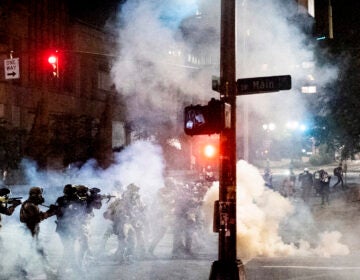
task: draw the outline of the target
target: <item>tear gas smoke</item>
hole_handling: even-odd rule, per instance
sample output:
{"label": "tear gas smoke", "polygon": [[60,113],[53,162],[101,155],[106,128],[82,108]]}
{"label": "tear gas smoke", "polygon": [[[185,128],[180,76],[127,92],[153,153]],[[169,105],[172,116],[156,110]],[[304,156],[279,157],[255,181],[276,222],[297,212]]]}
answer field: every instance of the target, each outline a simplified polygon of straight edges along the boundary
{"label": "tear gas smoke", "polygon": [[[112,73],[117,90],[126,97],[129,120],[137,120],[141,116],[148,121],[158,123],[159,119],[168,119],[175,114],[168,112],[182,112],[183,103],[201,100],[207,102],[210,98],[211,75],[219,75],[218,67],[212,67],[219,64],[220,42],[220,8],[219,1],[199,1],[199,10],[195,10],[195,6],[190,6],[197,17],[186,17],[189,13],[181,14],[183,21],[178,18],[169,25],[164,21],[166,10],[160,1],[130,1],[126,2],[119,17],[122,25],[117,29],[120,47],[117,61],[113,64]],[[309,75],[316,77],[316,86],[321,89],[336,77],[337,70],[334,65],[318,62],[315,53],[315,46],[299,26],[305,22],[296,20],[295,13],[299,12],[296,1],[268,1],[264,0],[246,1],[237,1],[237,62],[238,78],[247,77],[282,75],[288,74],[292,76],[293,88],[290,92],[272,93],[238,98],[238,104],[246,99],[251,110],[262,117],[281,122],[289,116],[298,119],[306,116],[307,112],[299,90]],[[256,169],[240,161],[238,181],[238,209],[239,253],[248,258],[258,255],[286,255],[299,253],[302,249],[293,243],[285,243],[282,239],[280,233],[286,218],[299,212],[290,202],[279,195],[263,187],[263,180]],[[211,59],[210,67],[195,69],[187,67],[205,64],[201,58],[206,56]],[[177,6],[178,0],[166,1],[166,6]],[[211,197],[216,190],[211,189],[207,196]],[[162,117],[153,115],[161,109]],[[291,227],[297,224],[293,221],[285,225]],[[306,242],[296,240],[306,247]],[[179,29],[175,27],[175,22],[179,24]],[[205,215],[213,216],[211,211]],[[246,172],[246,176],[241,176],[242,172]],[[210,34],[207,39],[203,34]]]}
{"label": "tear gas smoke", "polygon": [[[127,147],[120,153],[115,155],[115,163],[106,170],[100,169],[94,161],[90,161],[80,167],[73,166],[64,171],[39,171],[35,163],[28,160],[23,160],[22,167],[26,174],[27,186],[12,186],[12,193],[16,196],[23,196],[23,202],[28,198],[28,191],[31,186],[41,186],[44,190],[45,205],[55,204],[56,198],[63,195],[63,188],[65,184],[81,184],[90,187],[97,187],[101,189],[101,194],[112,193],[119,197],[129,184],[133,183],[140,187],[139,191],[142,199],[149,205],[153,203],[157,190],[163,186],[163,171],[162,152],[160,147],[148,141],[138,141]],[[78,279],[83,278],[85,271],[72,271],[70,275],[66,274],[66,269],[76,263],[76,259],[67,259],[65,267],[62,261],[63,247],[56,229],[55,217],[51,217],[40,223],[39,242],[32,238],[29,231],[19,220],[19,206],[11,216],[3,216],[2,222],[3,226],[0,232],[0,242],[1,250],[7,254],[0,263],[1,270],[0,279],[24,279],[23,270],[30,276],[38,277],[58,270],[60,279]],[[109,254],[116,248],[116,240],[110,239],[106,246],[105,236],[112,223],[102,216],[108,205],[104,199],[100,210],[94,210],[94,215],[89,221],[87,229],[91,251],[98,256]],[[41,246],[48,257],[44,258],[39,252]],[[79,244],[75,242],[75,250],[79,250]],[[48,210],[40,206],[42,211]]]}
{"label": "tear gas smoke", "polygon": [[[125,97],[128,121],[146,120],[158,124],[160,120],[178,121],[174,112],[182,112],[184,102],[203,100],[207,102],[210,98],[211,75],[218,75],[219,70],[213,67],[219,63],[219,41],[213,38],[219,39],[220,17],[219,1],[185,1],[135,0],[126,2],[123,6],[119,18],[120,24],[116,27],[120,46],[117,60],[112,67],[112,74],[117,90]],[[336,74],[336,69],[330,65],[317,66],[313,46],[305,42],[304,38],[296,23],[290,23],[285,19],[291,12],[290,5],[279,5],[285,1],[256,0],[256,1],[237,1],[238,13],[242,17],[238,19],[238,77],[260,76],[290,74],[297,80],[304,76],[304,70],[300,67],[304,61],[314,61],[316,66],[311,72],[315,74],[319,88],[332,80]],[[299,240],[300,247],[283,242],[281,235],[281,222],[294,212],[294,207],[290,202],[270,190],[264,189],[261,177],[256,169],[241,161],[238,165],[238,251],[242,258],[248,259],[258,255],[288,255],[311,251],[317,255],[320,251],[323,256],[348,253],[348,249],[339,243],[340,233],[334,232],[323,233],[320,237],[320,246],[313,249],[308,242]],[[44,187],[46,203],[53,203],[60,194],[65,183],[84,184],[90,187],[100,187],[103,192],[122,192],[128,183],[139,184],[142,195],[150,201],[151,196],[163,185],[163,162],[160,148],[148,142],[143,141],[135,143],[117,155],[115,164],[106,170],[99,169],[93,160],[80,168],[71,167],[64,172],[51,171],[39,172],[35,164],[28,161],[23,161],[29,185],[38,185]],[[29,239],[21,230],[23,225],[18,224],[18,210],[11,216],[3,219],[4,226],[1,231],[1,239],[8,253],[1,263],[1,273],[5,274],[14,271],[19,271],[18,267],[37,270],[44,267]],[[251,97],[252,109],[264,116],[277,116],[279,120],[291,112],[291,116],[300,115],[306,112],[301,99],[297,94],[281,93]],[[63,248],[55,231],[55,224],[52,217],[40,224],[40,242],[47,244],[46,251],[52,256]],[[95,215],[90,224],[91,244],[103,244],[101,240],[107,225],[102,216],[102,211],[95,211]],[[194,62],[202,56],[211,58],[210,67],[201,69]],[[196,20],[181,21],[198,11],[203,11],[204,26]],[[178,30],[178,24],[193,32],[187,37]],[[211,195],[217,191],[212,188],[208,194],[207,205],[216,198]],[[207,34],[208,30],[212,31],[211,42],[207,37],[196,35]],[[328,242],[333,244],[331,250],[327,251]],[[74,275],[76,280],[83,276]],[[23,189],[12,190],[21,193]],[[199,44],[204,48],[199,50]]]}
{"label": "tear gas smoke", "polygon": [[[237,165],[237,252],[240,259],[247,261],[257,256],[304,256],[316,255],[326,257],[337,255],[345,255],[349,254],[349,248],[340,242],[342,235],[339,231],[331,231],[319,232],[315,230],[311,232],[312,241],[314,241],[314,236],[318,236],[317,245],[310,244],[309,241],[303,240],[303,232],[297,241],[293,239],[291,242],[285,242],[282,235],[286,233],[281,224],[285,222],[289,219],[298,219],[296,225],[302,224],[302,227],[287,227],[285,231],[290,230],[293,237],[297,237],[297,231],[304,229],[304,225],[312,224],[311,215],[299,216],[295,216],[296,208],[304,206],[293,203],[276,192],[264,186],[264,181],[257,168],[243,161],[239,161]],[[210,189],[205,198],[204,208],[205,214],[204,216],[208,219],[212,217],[213,209],[213,202],[218,199],[218,183]],[[213,222],[206,221],[209,226]]]}
{"label": "tear gas smoke", "polygon": [[[219,75],[219,64],[220,42],[220,8],[219,1],[198,1],[198,7],[191,1],[170,0],[164,4],[154,0],[130,1],[126,2],[119,17],[122,24],[117,30],[120,48],[118,58],[111,71],[117,90],[126,97],[129,120],[143,117],[149,121],[158,122],[160,116],[154,116],[154,112],[163,111],[163,119],[168,119],[174,112],[181,112],[184,102],[207,102],[211,96],[211,75]],[[306,18],[295,16],[306,12],[299,10],[296,1],[268,1],[264,0],[248,1],[237,1],[237,78],[282,75],[291,74],[293,86],[291,91],[250,96],[238,98],[238,102],[248,101],[249,108],[265,119],[271,117],[272,121],[282,123],[285,115],[297,119],[304,119],[307,115],[303,94],[299,94],[301,86],[314,82],[319,90],[336,78],[337,68],[329,63],[319,62],[315,54],[316,48],[313,40],[301,28]],[[186,12],[180,10],[175,14],[173,9],[166,9],[166,7],[178,7],[179,3],[186,8]],[[164,18],[176,18],[177,28],[172,24],[168,25]],[[144,108],[155,108],[152,112]],[[199,68],[191,70],[188,66]],[[316,80],[309,81],[310,76]],[[207,67],[199,67],[202,63]]]}

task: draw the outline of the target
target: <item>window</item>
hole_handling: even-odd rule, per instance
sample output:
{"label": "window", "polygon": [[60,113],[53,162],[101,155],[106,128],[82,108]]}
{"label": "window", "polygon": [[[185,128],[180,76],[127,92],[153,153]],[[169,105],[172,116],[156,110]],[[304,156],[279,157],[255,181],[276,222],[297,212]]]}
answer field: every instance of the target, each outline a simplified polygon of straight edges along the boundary
{"label": "window", "polygon": [[98,73],[98,89],[110,91],[112,86],[112,82],[109,73],[101,70],[99,70]]}

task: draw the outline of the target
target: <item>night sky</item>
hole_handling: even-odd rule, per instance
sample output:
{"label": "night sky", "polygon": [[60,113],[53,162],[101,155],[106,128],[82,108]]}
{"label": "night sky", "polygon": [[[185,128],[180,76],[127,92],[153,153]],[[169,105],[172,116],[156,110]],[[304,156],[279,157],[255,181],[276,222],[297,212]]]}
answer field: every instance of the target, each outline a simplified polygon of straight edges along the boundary
{"label": "night sky", "polygon": [[127,0],[90,0],[92,1],[86,0],[68,0],[68,4],[70,9],[70,14],[75,17],[90,23],[101,26],[105,24],[108,19],[114,17],[119,9],[121,3]]}

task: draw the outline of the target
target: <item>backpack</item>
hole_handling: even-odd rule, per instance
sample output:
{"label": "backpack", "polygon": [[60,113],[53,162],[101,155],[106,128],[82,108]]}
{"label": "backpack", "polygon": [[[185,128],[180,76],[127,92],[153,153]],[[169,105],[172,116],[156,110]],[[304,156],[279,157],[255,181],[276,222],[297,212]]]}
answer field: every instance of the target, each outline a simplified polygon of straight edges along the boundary
{"label": "backpack", "polygon": [[338,167],[334,168],[333,173],[336,177],[337,176],[340,175],[341,171],[340,173],[340,169],[341,168]]}

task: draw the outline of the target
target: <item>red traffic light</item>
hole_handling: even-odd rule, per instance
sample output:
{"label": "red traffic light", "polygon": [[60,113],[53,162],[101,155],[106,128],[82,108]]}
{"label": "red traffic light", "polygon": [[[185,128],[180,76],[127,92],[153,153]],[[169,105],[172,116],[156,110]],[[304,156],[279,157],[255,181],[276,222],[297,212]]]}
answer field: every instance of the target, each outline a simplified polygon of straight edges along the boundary
{"label": "red traffic light", "polygon": [[53,65],[57,63],[57,57],[54,55],[50,55],[48,58],[48,62]]}
{"label": "red traffic light", "polygon": [[48,53],[47,60],[47,61],[49,65],[50,69],[49,68],[50,74],[50,76],[53,78],[58,78],[59,76],[59,57],[57,49],[56,51],[49,54]]}
{"label": "red traffic light", "polygon": [[204,146],[203,151],[204,155],[208,158],[212,158],[216,155],[217,151],[214,145],[210,144],[208,144]]}

